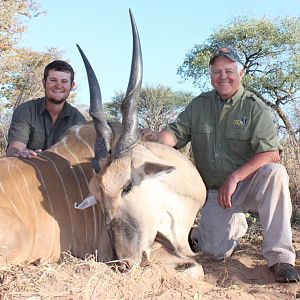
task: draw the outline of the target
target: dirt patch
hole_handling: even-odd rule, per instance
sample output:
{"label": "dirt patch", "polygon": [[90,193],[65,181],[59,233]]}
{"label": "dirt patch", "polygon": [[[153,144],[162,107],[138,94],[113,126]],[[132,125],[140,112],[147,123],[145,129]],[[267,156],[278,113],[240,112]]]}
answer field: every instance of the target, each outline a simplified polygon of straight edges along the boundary
{"label": "dirt patch", "polygon": [[[81,260],[66,254],[60,264],[50,264],[43,262],[32,264],[11,265],[0,269],[0,299],[86,299],[215,299],[241,299],[245,300],[256,299],[300,299],[300,283],[286,284],[280,284],[274,283],[273,275],[267,267],[263,258],[260,254],[260,246],[245,239],[230,258],[219,263],[203,255],[201,259],[205,273],[205,281],[197,281],[183,275],[154,262],[147,268],[137,268],[126,274],[121,274],[112,270],[104,264],[95,262],[93,258]],[[294,244],[297,254],[296,267],[300,273],[300,238],[298,230],[294,230]]]}

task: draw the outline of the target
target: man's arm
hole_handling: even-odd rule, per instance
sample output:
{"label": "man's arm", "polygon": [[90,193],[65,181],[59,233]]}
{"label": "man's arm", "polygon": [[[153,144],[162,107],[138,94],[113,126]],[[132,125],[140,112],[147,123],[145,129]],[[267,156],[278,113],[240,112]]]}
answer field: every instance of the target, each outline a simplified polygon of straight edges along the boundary
{"label": "man's arm", "polygon": [[16,157],[31,158],[37,155],[42,151],[41,149],[35,150],[27,149],[25,144],[19,141],[14,141],[10,142],[6,152],[6,156],[9,157]]}
{"label": "man's arm", "polygon": [[279,150],[274,150],[272,151],[268,151],[255,154],[252,158],[243,165],[229,175],[219,189],[218,194],[218,201],[220,206],[225,209],[232,206],[231,200],[232,196],[236,189],[238,183],[254,173],[261,167],[269,163],[277,163],[280,159]]}

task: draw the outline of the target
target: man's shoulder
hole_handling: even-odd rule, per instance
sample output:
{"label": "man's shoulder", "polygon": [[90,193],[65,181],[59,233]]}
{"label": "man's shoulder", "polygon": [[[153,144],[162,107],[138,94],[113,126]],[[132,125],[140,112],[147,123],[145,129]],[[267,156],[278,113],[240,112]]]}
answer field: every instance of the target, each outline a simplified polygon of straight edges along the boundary
{"label": "man's shoulder", "polygon": [[19,105],[35,105],[43,102],[45,98],[43,97],[39,97],[41,98],[37,98],[29,100],[28,99],[25,103],[24,101],[22,104]]}
{"label": "man's shoulder", "polygon": [[77,114],[81,114],[80,110],[73,105],[68,102],[66,102],[64,109],[69,112],[72,113]]}
{"label": "man's shoulder", "polygon": [[248,101],[249,101],[255,105],[256,105],[261,109],[268,109],[267,105],[264,102],[261,98],[252,91],[246,90],[245,91],[245,100]]}
{"label": "man's shoulder", "polygon": [[201,94],[196,97],[196,98],[203,99],[214,97],[215,97],[216,93],[215,90],[209,90],[211,91],[206,91],[201,93]]}
{"label": "man's shoulder", "polygon": [[71,104],[67,102],[66,103],[64,107],[64,114],[68,116],[73,120],[74,124],[86,123],[86,120],[84,116],[79,109],[74,106]]}
{"label": "man's shoulder", "polygon": [[44,98],[35,98],[37,99],[32,99],[22,103],[15,108],[14,111],[15,114],[25,114],[26,112],[39,111],[41,106],[42,105],[43,105]]}
{"label": "man's shoulder", "polygon": [[192,100],[192,102],[197,103],[205,102],[206,100],[210,100],[215,97],[215,93],[216,94],[214,90],[210,90],[212,91],[203,92],[197,96]]}

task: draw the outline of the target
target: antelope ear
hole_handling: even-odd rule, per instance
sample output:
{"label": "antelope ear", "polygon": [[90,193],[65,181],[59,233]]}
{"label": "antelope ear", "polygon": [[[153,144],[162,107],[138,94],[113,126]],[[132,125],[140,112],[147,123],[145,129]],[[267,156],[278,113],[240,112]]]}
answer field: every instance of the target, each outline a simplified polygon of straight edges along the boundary
{"label": "antelope ear", "polygon": [[75,209],[80,209],[82,210],[90,207],[96,204],[97,203],[96,198],[92,195],[90,196],[89,196],[82,201],[80,202],[75,202],[74,205]]}
{"label": "antelope ear", "polygon": [[146,162],[144,165],[144,169],[145,177],[152,176],[158,176],[165,175],[170,173],[176,169],[174,166],[165,165],[156,163]]}

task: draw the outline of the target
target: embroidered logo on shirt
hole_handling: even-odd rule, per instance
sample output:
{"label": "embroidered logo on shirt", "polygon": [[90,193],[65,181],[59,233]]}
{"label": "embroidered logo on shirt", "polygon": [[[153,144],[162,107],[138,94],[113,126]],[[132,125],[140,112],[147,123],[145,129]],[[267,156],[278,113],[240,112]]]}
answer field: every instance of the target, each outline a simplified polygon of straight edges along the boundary
{"label": "embroidered logo on shirt", "polygon": [[247,117],[243,117],[240,119],[233,120],[233,123],[231,124],[240,126],[245,126],[247,123],[248,118]]}

